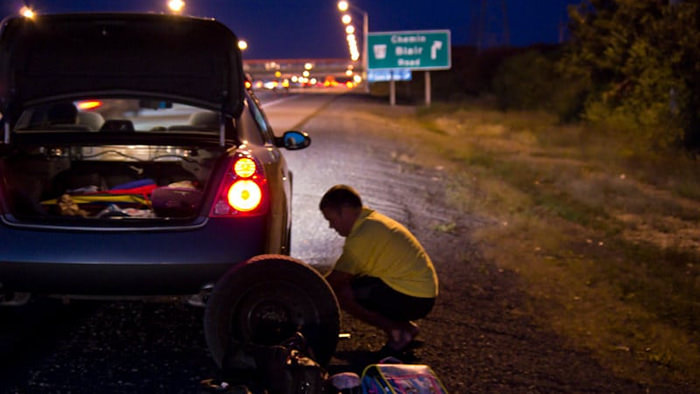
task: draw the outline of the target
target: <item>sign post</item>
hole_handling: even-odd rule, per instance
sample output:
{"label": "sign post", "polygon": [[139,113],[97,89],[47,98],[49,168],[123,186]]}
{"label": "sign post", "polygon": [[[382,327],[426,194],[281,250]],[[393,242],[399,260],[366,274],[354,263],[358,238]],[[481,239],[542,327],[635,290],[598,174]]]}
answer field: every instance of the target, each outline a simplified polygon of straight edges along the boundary
{"label": "sign post", "polygon": [[425,100],[426,106],[430,106],[431,102],[431,91],[428,87],[431,85],[430,72],[431,71],[425,71],[425,87],[426,85],[425,94]]}
{"label": "sign post", "polygon": [[[423,31],[403,31],[368,33],[367,50],[368,70],[395,70],[399,69],[420,70],[426,71],[425,78],[425,93],[426,105],[430,105],[431,97],[430,77],[429,70],[451,69],[451,47],[449,30],[425,30]],[[390,104],[395,104],[395,96],[394,78],[390,82]]]}

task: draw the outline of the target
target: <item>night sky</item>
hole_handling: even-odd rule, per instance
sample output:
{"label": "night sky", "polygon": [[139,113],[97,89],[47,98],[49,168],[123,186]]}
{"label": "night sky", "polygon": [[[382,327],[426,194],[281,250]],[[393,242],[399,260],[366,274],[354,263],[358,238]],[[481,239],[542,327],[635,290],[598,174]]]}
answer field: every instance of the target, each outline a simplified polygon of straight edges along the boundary
{"label": "night sky", "polygon": [[[450,29],[452,45],[478,45],[486,47],[506,44],[506,30],[512,46],[522,46],[537,43],[556,43],[560,37],[560,27],[567,22],[567,4],[579,4],[582,0],[357,0],[349,2],[369,13],[369,32],[438,29]],[[184,14],[214,18],[224,23],[250,45],[244,56],[249,59],[290,58],[349,58],[344,30],[335,0],[187,0]],[[26,0],[39,13],[51,13],[85,11],[167,12],[166,0]],[[4,17],[18,12],[25,0],[0,0],[0,16]],[[355,26],[361,32],[362,14],[352,13]]]}

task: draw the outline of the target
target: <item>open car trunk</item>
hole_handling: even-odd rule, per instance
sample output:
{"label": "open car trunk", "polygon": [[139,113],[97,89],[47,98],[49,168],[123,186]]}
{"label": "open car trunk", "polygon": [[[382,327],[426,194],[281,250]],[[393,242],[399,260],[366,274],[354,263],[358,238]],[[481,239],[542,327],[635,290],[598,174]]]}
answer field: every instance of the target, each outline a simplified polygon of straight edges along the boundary
{"label": "open car trunk", "polygon": [[205,196],[218,163],[226,156],[224,148],[213,143],[209,145],[189,143],[170,139],[172,145],[148,144],[143,141],[133,144],[94,144],[78,142],[64,143],[39,143],[30,141],[46,139],[37,135],[32,135],[25,141],[6,146],[0,156],[1,196],[5,202],[6,220],[30,224],[52,224],[84,226],[139,226],[156,222],[163,225],[190,222],[201,216],[206,216]]}
{"label": "open car trunk", "polygon": [[0,116],[3,136],[0,145],[0,211],[5,222],[105,226],[131,226],[156,221],[160,224],[191,222],[206,215],[206,195],[218,163],[225,155],[226,138],[223,129],[242,113],[245,97],[244,78],[238,39],[224,24],[208,19],[153,14],[105,13],[39,15],[35,18],[11,17],[0,22]]}

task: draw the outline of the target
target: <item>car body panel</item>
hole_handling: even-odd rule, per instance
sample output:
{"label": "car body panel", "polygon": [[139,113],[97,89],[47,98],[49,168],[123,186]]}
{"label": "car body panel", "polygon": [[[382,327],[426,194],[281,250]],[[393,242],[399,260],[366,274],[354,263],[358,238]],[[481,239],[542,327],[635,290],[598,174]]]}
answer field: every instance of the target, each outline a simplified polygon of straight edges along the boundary
{"label": "car body panel", "polygon": [[[251,90],[248,102],[248,107],[255,122],[263,135],[267,136],[264,147],[269,153],[276,166],[266,171],[279,173],[281,177],[272,177],[271,182],[274,188],[279,187],[288,198],[281,199],[271,207],[272,217],[279,217],[279,225],[284,225],[286,229],[279,240],[271,240],[270,247],[280,245],[282,254],[291,254],[291,232],[292,220],[291,216],[292,208],[291,198],[292,194],[293,174],[289,169],[285,159],[278,149],[276,149],[274,132],[270,123],[262,109],[259,100]],[[279,185],[273,184],[278,181]]]}
{"label": "car body panel", "polygon": [[0,224],[0,280],[5,288],[25,292],[111,295],[116,294],[184,294],[195,293],[208,284],[213,284],[227,269],[264,251],[268,224],[265,216],[232,220],[211,218],[202,227],[172,231],[147,231],[136,229],[126,232],[83,231],[18,228]]}
{"label": "car body panel", "polygon": [[281,198],[272,201],[270,206],[271,226],[279,226],[285,228],[286,232],[272,232],[267,246],[268,250],[276,251],[272,253],[289,254],[291,241],[289,236],[291,232],[291,187],[292,176],[284,158],[274,144],[274,134],[255,97],[251,94],[251,100],[247,100],[245,108],[240,119],[241,127],[258,130],[262,138],[261,145],[251,145],[250,149],[255,151],[255,156],[261,159],[266,173],[270,175],[268,181],[271,189],[280,191]]}

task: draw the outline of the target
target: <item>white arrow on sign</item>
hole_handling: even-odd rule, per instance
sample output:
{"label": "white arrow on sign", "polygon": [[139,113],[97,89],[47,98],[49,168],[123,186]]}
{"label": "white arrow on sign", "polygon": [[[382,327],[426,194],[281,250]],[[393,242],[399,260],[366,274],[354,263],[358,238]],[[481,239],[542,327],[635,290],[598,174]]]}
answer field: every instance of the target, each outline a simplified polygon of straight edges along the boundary
{"label": "white arrow on sign", "polygon": [[437,57],[437,50],[442,49],[443,44],[442,41],[433,41],[433,43],[431,47],[431,59],[436,59]]}

